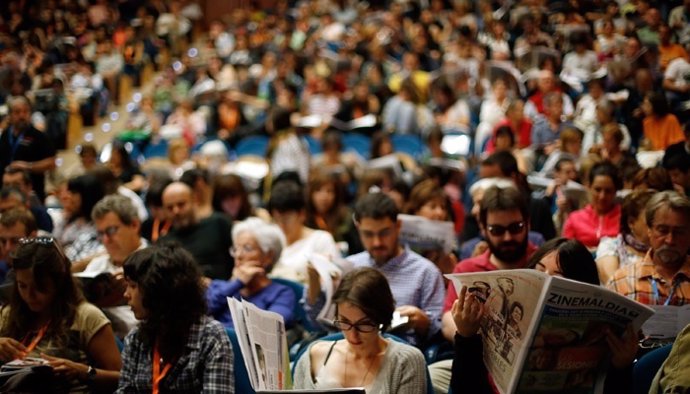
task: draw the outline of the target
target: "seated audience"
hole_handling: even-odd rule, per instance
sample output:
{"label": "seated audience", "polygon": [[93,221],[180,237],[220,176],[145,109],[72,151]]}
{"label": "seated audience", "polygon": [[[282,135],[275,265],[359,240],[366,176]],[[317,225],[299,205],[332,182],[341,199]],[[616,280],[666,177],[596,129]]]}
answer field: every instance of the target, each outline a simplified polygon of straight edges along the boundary
{"label": "seated audience", "polygon": [[153,246],[134,253],[125,261],[124,270],[126,285],[125,296],[136,318],[141,321],[138,327],[127,335],[122,355],[123,367],[117,393],[196,392],[213,393],[234,393],[233,350],[229,338],[222,325],[205,315],[206,309],[201,275],[197,264],[189,253],[179,246],[167,244]]}
{"label": "seated audience", "polygon": [[690,302],[690,259],[687,255],[690,251],[690,230],[687,225],[690,220],[690,201],[687,197],[671,191],[664,191],[654,195],[646,205],[645,216],[648,228],[650,249],[641,261],[618,269],[613,275],[607,285],[608,288],[636,301],[648,305],[684,305]]}
{"label": "seated audience", "polygon": [[273,266],[280,258],[284,243],[284,237],[279,228],[258,218],[250,218],[235,224],[232,231],[233,246],[231,252],[236,261],[232,276],[229,280],[206,280],[207,289],[206,296],[209,314],[229,329],[234,326],[227,302],[227,296],[246,300],[261,309],[277,313],[283,317],[286,326],[290,326],[294,318],[293,311],[297,301],[293,290],[289,287],[271,280],[269,276]]}
{"label": "seated audience", "polygon": [[12,254],[14,273],[14,288],[9,304],[0,310],[0,358],[5,362],[27,357],[43,358],[52,366],[55,378],[50,389],[63,389],[70,392],[85,392],[90,389],[111,391],[116,387],[122,364],[110,323],[100,310],[85,301],[70,272],[70,263],[54,238],[41,237],[37,238],[20,238],[18,246]]}

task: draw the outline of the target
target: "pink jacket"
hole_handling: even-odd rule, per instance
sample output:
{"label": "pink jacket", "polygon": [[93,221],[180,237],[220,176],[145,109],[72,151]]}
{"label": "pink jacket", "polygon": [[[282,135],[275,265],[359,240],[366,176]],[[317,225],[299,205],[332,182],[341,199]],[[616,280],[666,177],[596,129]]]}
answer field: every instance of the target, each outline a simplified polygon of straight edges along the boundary
{"label": "pink jacket", "polygon": [[617,203],[614,208],[606,214],[602,216],[598,216],[591,204],[588,204],[585,208],[572,212],[568,217],[564,225],[562,235],[567,238],[571,239],[575,239],[581,242],[588,248],[596,248],[599,242],[602,237],[614,237],[620,233],[620,225],[621,207]]}

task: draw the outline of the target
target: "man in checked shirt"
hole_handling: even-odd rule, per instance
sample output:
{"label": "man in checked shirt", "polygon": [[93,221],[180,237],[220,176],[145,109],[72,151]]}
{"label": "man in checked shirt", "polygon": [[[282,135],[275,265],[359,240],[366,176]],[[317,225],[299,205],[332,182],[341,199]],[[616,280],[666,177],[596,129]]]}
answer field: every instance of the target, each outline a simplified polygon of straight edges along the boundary
{"label": "man in checked shirt", "polygon": [[673,191],[664,191],[654,195],[647,205],[645,214],[650,241],[650,249],[644,259],[638,263],[619,268],[607,285],[608,288],[627,297],[646,305],[674,305],[678,306],[690,303],[690,258],[687,254],[690,250],[690,198]]}

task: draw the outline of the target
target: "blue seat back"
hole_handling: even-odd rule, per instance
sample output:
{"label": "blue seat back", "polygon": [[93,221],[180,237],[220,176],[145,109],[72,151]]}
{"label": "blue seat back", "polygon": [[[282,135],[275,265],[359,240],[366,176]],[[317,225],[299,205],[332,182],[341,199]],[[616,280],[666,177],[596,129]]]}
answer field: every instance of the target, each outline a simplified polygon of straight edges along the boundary
{"label": "blue seat back", "polygon": [[252,155],[263,157],[266,156],[269,140],[267,136],[248,136],[241,139],[236,145],[235,150],[237,156]]}
{"label": "blue seat back", "polygon": [[323,150],[320,142],[310,135],[304,135],[304,139],[305,139],[308,145],[310,154],[313,156],[323,153]]}
{"label": "blue seat back", "polygon": [[369,137],[360,134],[354,133],[346,133],[342,135],[343,151],[348,152],[354,152],[358,154],[365,159],[369,159],[370,155],[371,145],[371,141]]}
{"label": "blue seat back", "polygon": [[159,142],[155,143],[149,143],[145,148],[143,154],[146,159],[157,157],[167,157],[168,153],[168,141],[162,138]]}
{"label": "blue seat back", "polygon": [[419,136],[415,135],[405,135],[391,134],[391,142],[395,151],[405,153],[411,156],[416,159],[418,159],[422,156],[426,149],[425,145]]}
{"label": "blue seat back", "polygon": [[313,325],[300,301],[304,295],[304,287],[301,283],[286,279],[282,278],[270,278],[275,282],[287,286],[291,288],[295,294],[296,303],[293,312],[294,319],[296,324],[300,324],[304,329],[310,332],[314,331],[316,329]]}
{"label": "blue seat back", "polygon": [[241,351],[237,336],[235,330],[230,328],[226,328],[226,332],[231,342],[233,353],[233,368],[235,388],[235,393],[241,393],[254,394],[255,392],[252,387],[251,384]]}

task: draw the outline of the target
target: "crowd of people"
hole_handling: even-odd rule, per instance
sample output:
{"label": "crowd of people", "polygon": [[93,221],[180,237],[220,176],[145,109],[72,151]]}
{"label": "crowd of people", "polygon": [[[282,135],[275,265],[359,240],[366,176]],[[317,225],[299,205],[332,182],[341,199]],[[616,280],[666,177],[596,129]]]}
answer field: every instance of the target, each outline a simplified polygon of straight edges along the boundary
{"label": "crowd of people", "polygon": [[[0,291],[0,361],[39,357],[52,367],[46,378],[9,381],[30,392],[65,386],[69,392],[234,391],[233,358],[241,357],[224,332],[235,328],[225,297],[241,298],[284,317],[292,343],[304,345],[293,378],[297,388],[366,387],[369,392],[452,392],[495,392],[482,357],[480,326],[486,310],[475,294],[445,281],[443,274],[530,268],[612,290],[645,305],[681,306],[690,302],[690,56],[690,1],[424,1],[278,0],[271,9],[242,4],[227,15],[205,15],[195,1],[9,1],[0,12],[0,249],[0,277],[10,291]],[[612,392],[632,391],[634,361],[641,356],[638,333],[629,326],[622,337],[606,333],[611,362],[605,386]],[[454,250],[417,250],[402,242],[401,213],[451,224]],[[70,114],[80,116],[85,126],[126,117],[107,145],[78,141],[79,162],[69,167],[57,155],[71,144],[67,131]],[[684,329],[650,389],[656,392],[685,388],[690,359],[681,350],[690,334]],[[319,319],[328,293],[333,293],[334,321]],[[448,348],[445,357],[431,357],[421,351],[434,347]],[[335,340],[309,342],[315,335],[342,332]],[[316,258],[327,262],[329,281],[314,266]],[[524,315],[522,305],[505,306],[506,314]],[[505,282],[500,291],[512,294],[513,284]],[[406,322],[390,327],[394,314]]]}

